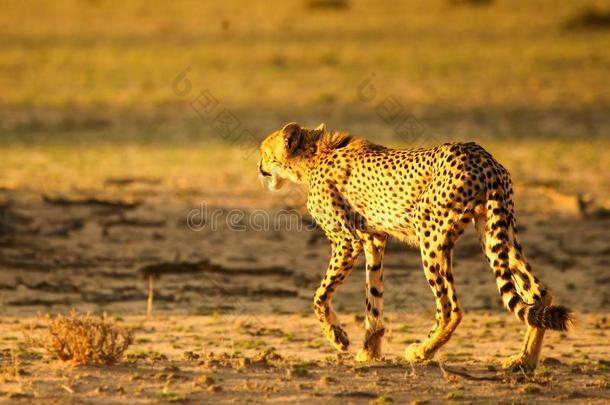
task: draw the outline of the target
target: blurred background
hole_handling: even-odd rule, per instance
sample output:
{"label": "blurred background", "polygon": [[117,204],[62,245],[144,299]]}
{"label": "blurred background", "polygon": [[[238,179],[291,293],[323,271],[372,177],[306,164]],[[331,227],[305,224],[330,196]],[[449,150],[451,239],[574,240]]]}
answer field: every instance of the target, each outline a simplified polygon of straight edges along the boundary
{"label": "blurred background", "polygon": [[[396,147],[423,146],[455,140],[477,141],[491,152],[513,173],[525,247],[535,267],[556,292],[560,302],[586,311],[609,307],[607,288],[610,257],[607,235],[610,128],[610,8],[605,1],[437,0],[433,1],[313,0],[271,1],[139,1],[70,0],[64,1],[3,2],[0,18],[0,264],[0,295],[6,311],[19,313],[78,305],[132,312],[145,300],[146,284],[141,278],[145,266],[170,263],[169,272],[187,272],[193,262],[198,273],[186,282],[183,275],[165,275],[161,305],[206,313],[219,307],[201,301],[219,288],[204,283],[208,260],[230,270],[217,272],[226,289],[220,296],[249,296],[247,308],[267,308],[265,297],[288,299],[298,310],[310,308],[310,296],[326,266],[329,247],[317,231],[236,232],[228,227],[191,229],[188,217],[195,210],[215,209],[225,216],[229,210],[302,208],[305,192],[293,187],[276,196],[262,191],[256,174],[257,144],[265,135],[293,120],[310,127],[325,121],[329,127]],[[432,312],[432,299],[420,274],[418,252],[392,254],[396,277],[413,277],[403,295],[420,298]],[[481,282],[481,294],[463,298],[472,309],[501,310],[491,275]],[[475,243],[467,234],[462,254],[464,277],[489,272]],[[353,282],[342,299],[344,307],[360,310],[362,283]],[[414,309],[401,300],[396,305]]]}
{"label": "blurred background", "polygon": [[[404,1],[380,2],[352,0],[301,0],[268,2],[180,1],[175,2],[72,0],[59,2],[10,2],[2,6],[0,52],[0,139],[2,143],[2,182],[7,186],[37,183],[40,187],[65,187],[77,177],[97,177],[95,172],[164,173],[172,180],[199,172],[205,166],[218,167],[215,153],[233,146],[233,141],[206,123],[189,106],[206,89],[220,103],[216,112],[226,108],[258,139],[290,120],[312,126],[324,121],[333,129],[347,131],[379,141],[409,146],[409,139],[399,139],[393,126],[380,118],[374,107],[390,96],[422,124],[424,135],[432,135],[442,142],[459,138],[489,143],[489,147],[503,159],[519,158],[513,172],[532,165],[530,175],[538,179],[554,175],[570,188],[596,186],[607,190],[608,183],[595,178],[606,168],[602,164],[610,129],[610,84],[607,78],[610,66],[610,9],[605,1],[578,1]],[[359,96],[359,85],[372,75],[378,96],[365,103]],[[222,176],[231,176],[252,163],[227,161],[223,155]],[[185,71],[192,88],[173,82]],[[244,187],[253,175],[241,175],[232,181]],[[572,159],[579,159],[583,167],[571,167]],[[531,152],[536,164],[520,154]],[[510,145],[508,150],[495,144]]]}

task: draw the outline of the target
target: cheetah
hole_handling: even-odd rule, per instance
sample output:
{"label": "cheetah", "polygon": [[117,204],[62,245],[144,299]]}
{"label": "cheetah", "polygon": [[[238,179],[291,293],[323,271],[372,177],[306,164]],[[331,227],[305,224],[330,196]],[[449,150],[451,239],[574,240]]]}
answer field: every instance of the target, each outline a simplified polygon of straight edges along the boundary
{"label": "cheetah", "polygon": [[348,351],[349,340],[330,302],[341,283],[349,276],[357,258],[363,251],[366,259],[366,304],[364,345],[356,354],[357,362],[382,359],[382,339],[385,329],[382,318],[383,296],[383,257],[388,236],[420,248],[424,272],[436,302],[436,323],[424,341],[406,348],[405,357],[410,363],[430,359],[449,340],[463,317],[463,310],[458,300],[452,270],[452,249],[467,225],[474,223],[484,255],[491,266],[504,306],[528,327],[521,352],[502,362],[505,368],[533,370],[537,365],[545,330],[567,331],[573,324],[572,311],[562,306],[551,305],[552,297],[533,274],[518,240],[511,179],[508,171],[477,143],[447,143],[432,148],[392,149],[341,133],[327,130],[323,123],[315,129],[307,129],[296,123],[290,123],[266,137],[262,142],[258,170],[263,185],[270,190],[278,190],[287,180],[308,185],[307,209],[331,242],[331,257],[326,273],[314,297],[314,310],[325,334],[333,346],[340,351]]}

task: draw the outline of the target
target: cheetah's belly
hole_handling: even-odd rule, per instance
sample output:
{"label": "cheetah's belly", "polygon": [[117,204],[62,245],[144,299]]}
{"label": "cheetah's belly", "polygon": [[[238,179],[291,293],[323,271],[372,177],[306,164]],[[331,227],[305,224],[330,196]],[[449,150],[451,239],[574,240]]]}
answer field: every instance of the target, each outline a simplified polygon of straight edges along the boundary
{"label": "cheetah's belly", "polygon": [[407,201],[401,201],[401,199],[397,199],[390,202],[372,193],[345,193],[351,208],[361,216],[364,221],[363,225],[367,231],[373,232],[385,233],[398,238],[410,244],[415,237],[416,233],[412,223],[412,208]]}

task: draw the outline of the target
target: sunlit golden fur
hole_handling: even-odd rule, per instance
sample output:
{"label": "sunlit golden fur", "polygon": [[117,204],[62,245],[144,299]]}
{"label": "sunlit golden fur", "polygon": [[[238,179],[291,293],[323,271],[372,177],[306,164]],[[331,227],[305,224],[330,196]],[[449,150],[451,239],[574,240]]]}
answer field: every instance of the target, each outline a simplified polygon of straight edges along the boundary
{"label": "sunlit golden fur", "polygon": [[[299,183],[308,183],[309,174],[316,157],[326,154],[340,146],[352,141],[352,137],[347,134],[339,132],[328,132],[324,123],[314,129],[290,127],[295,124],[288,124],[283,128],[269,135],[263,142],[260,149],[261,159],[259,163],[259,173],[261,180],[265,187],[272,191],[279,190],[286,179]],[[286,147],[286,139],[287,131],[292,128],[298,130],[301,138],[297,146],[299,150],[298,154],[291,153]],[[261,172],[270,174],[272,176],[263,176]]]}
{"label": "sunlit golden fur", "polygon": [[341,352],[349,348],[349,339],[331,305],[332,297],[344,279],[348,277],[359,255],[364,252],[366,259],[366,290],[365,343],[355,358],[361,362],[380,358],[382,339],[385,331],[382,314],[383,300],[383,258],[387,237],[391,236],[420,247],[424,272],[437,303],[436,323],[427,339],[406,349],[405,358],[410,361],[419,361],[431,358],[450,338],[462,319],[463,314],[454,283],[452,263],[453,248],[467,225],[474,223],[486,258],[491,266],[504,306],[529,327],[522,352],[507,361],[504,366],[531,369],[536,368],[545,329],[566,331],[572,324],[571,313],[566,307],[552,305],[552,296],[533,274],[517,237],[517,227],[513,207],[513,187],[509,172],[484,149],[475,143],[448,143],[429,148],[411,149],[390,149],[343,133],[327,131],[324,123],[315,129],[302,128],[297,123],[290,123],[267,137],[262,143],[259,171],[263,183],[271,190],[277,190],[286,179],[309,186],[307,205],[310,213],[331,241],[332,255],[326,274],[314,297],[314,310],[330,343]]}

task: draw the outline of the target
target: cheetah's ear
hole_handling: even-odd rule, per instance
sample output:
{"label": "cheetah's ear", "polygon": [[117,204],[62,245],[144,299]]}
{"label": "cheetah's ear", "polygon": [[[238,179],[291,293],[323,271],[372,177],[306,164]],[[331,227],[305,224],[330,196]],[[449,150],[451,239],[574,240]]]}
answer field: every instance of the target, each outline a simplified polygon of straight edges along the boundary
{"label": "cheetah's ear", "polygon": [[298,149],[302,142],[303,137],[300,125],[294,122],[286,125],[282,128],[282,132],[284,136],[285,147],[288,155],[295,155]]}
{"label": "cheetah's ear", "polygon": [[320,131],[324,133],[328,132],[327,131],[326,125],[325,123],[321,123],[315,130],[316,131]]}

